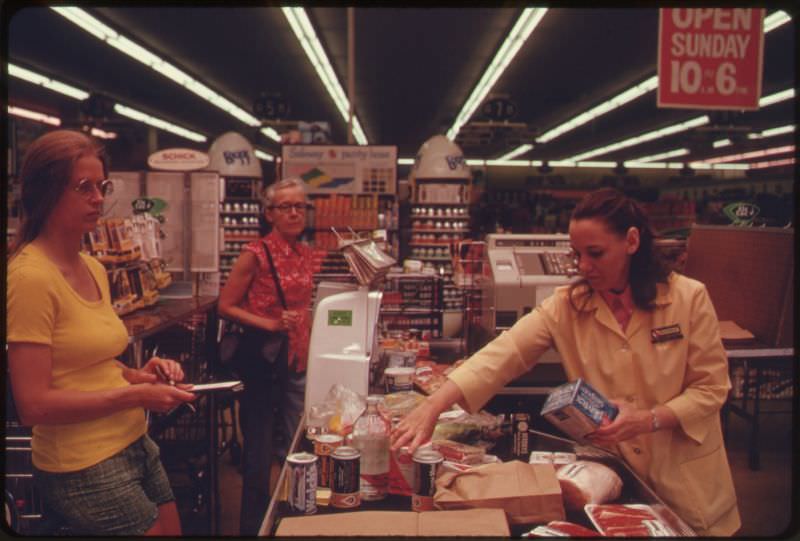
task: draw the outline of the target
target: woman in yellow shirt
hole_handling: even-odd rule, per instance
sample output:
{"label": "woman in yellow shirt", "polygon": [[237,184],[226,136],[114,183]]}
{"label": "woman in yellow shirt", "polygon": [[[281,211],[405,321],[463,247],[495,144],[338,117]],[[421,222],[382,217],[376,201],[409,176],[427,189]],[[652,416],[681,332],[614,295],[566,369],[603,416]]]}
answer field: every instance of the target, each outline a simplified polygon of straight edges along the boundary
{"label": "woman in yellow shirt", "polygon": [[667,270],[654,253],[653,237],[646,214],[637,203],[613,189],[601,189],[587,195],[575,208],[569,226],[570,240],[583,281],[558,289],[539,306],[453,371],[444,385],[399,423],[392,436],[394,449],[408,443],[411,451],[430,438],[439,414],[457,401],[472,413],[484,405],[504,384],[531,369],[541,354],[551,347],[558,349],[568,380],[584,379],[620,408],[616,418],[590,435],[593,443],[613,449],[681,518],[701,535],[730,536],[740,528],[740,521],[734,488],[721,432],[719,412],[730,388],[726,355],[720,339],[717,318],[704,284]]}
{"label": "woman in yellow shirt", "polygon": [[32,451],[34,479],[49,510],[64,520],[74,535],[179,535],[181,530],[174,497],[154,443],[147,437],[144,409],[164,412],[195,398],[194,394],[167,384],[158,377],[180,382],[184,375],[178,363],[154,357],[139,371],[126,367],[115,358],[125,350],[128,340],[126,329],[112,309],[108,281],[102,264],[80,252],[82,236],[96,227],[105,196],[111,188],[102,150],[88,137],[78,132],[59,130],[41,136],[29,146],[21,168],[23,224],[7,273],[7,334],[9,371],[16,407],[22,423],[33,426]]}

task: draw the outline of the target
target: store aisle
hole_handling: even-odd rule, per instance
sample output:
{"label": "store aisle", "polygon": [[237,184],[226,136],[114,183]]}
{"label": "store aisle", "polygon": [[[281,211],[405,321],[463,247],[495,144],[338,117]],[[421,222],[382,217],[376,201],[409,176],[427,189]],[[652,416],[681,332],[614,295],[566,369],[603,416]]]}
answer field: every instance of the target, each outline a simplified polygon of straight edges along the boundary
{"label": "store aisle", "polygon": [[[762,415],[760,451],[761,455],[761,470],[755,471],[749,470],[747,439],[749,435],[747,424],[731,414],[727,447],[742,518],[742,527],[737,537],[762,537],[778,535],[788,527],[791,517],[792,476],[793,472],[791,415],[787,414]],[[224,536],[238,535],[241,476],[227,454],[220,458],[219,471],[220,498],[221,506],[220,534]],[[785,403],[779,407],[787,408]]]}

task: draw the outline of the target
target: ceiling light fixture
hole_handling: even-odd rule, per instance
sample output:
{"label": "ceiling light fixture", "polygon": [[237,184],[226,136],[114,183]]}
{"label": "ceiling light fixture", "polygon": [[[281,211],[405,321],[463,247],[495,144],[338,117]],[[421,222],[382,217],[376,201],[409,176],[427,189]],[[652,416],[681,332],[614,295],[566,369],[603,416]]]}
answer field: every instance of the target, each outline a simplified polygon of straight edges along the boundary
{"label": "ceiling light fixture", "polygon": [[730,139],[726,138],[725,139],[721,139],[713,142],[712,145],[713,148],[719,148],[732,145],[732,141]]}
{"label": "ceiling light fixture", "polygon": [[8,114],[15,116],[20,117],[55,126],[61,126],[61,119],[57,117],[19,107],[8,105],[7,110]]}
{"label": "ceiling light fixture", "polygon": [[[97,19],[81,8],[73,7],[52,7],[50,8],[94,36],[180,85],[249,126],[257,127],[262,124],[257,118],[236,105],[226,98],[208,87],[172,64],[161,58],[144,47],[123,36]],[[281,138],[273,128],[261,128],[262,133],[278,142]]]}
{"label": "ceiling light fixture", "polygon": [[[337,77],[310,21],[303,7],[284,7],[281,8],[295,35],[335,104],[345,121],[349,121],[349,101]],[[369,144],[356,115],[353,114],[353,135],[358,143],[364,145]]]}
{"label": "ceiling light fixture", "polygon": [[706,114],[675,125],[669,126],[656,130],[596,149],[582,153],[567,159],[570,161],[578,161],[599,155],[608,153],[644,142],[653,140],[685,131],[709,123],[710,119]]}
{"label": "ceiling light fixture", "polygon": [[765,18],[763,24],[765,33],[775,29],[791,20],[791,18],[785,11],[779,10],[774,12]]}
{"label": "ceiling light fixture", "polygon": [[526,167],[530,166],[530,160],[514,160],[498,159],[493,160],[486,160],[484,165],[491,166],[499,166],[522,167]]}
{"label": "ceiling light fixture", "polygon": [[791,165],[795,163],[795,158],[788,158],[786,159],[769,161],[757,162],[748,165],[750,169],[761,169],[771,167],[786,165]]}
{"label": "ceiling light fixture", "polygon": [[106,131],[98,128],[92,127],[90,130],[91,135],[99,138],[106,139],[117,139],[117,133],[113,132]]}
{"label": "ceiling light fixture", "polygon": [[641,163],[656,161],[685,155],[689,154],[689,150],[686,148],[681,148],[661,153],[643,157],[636,158],[630,161],[634,162]]}
{"label": "ceiling light fixture", "polygon": [[583,161],[576,164],[578,168],[603,168],[612,167],[610,168],[616,167],[617,163],[610,161]]}
{"label": "ceiling light fixture", "polygon": [[656,89],[658,85],[658,80],[657,76],[652,76],[644,81],[626,90],[614,97],[578,115],[564,123],[546,132],[541,136],[536,138],[536,142],[541,143],[545,143],[594,119],[626,104],[647,93]]}
{"label": "ceiling light fixture", "polygon": [[89,97],[89,93],[85,91],[47,77],[27,69],[23,68],[12,63],[8,63],[8,70],[9,76],[13,76],[49,89],[78,100],[84,100]]}
{"label": "ceiling light fixture", "polygon": [[510,160],[527,152],[533,148],[533,144],[524,144],[504,155],[496,159],[498,160]]}
{"label": "ceiling light fixture", "polygon": [[795,130],[795,125],[787,125],[778,127],[767,129],[757,133],[751,133],[747,135],[747,139],[759,139],[771,137],[794,132]]}
{"label": "ceiling light fixture", "polygon": [[412,158],[398,158],[397,160],[397,164],[400,165],[413,165],[416,159]]}
{"label": "ceiling light fixture", "polygon": [[699,161],[694,163],[701,163],[714,164],[738,161],[761,157],[777,154],[781,154],[795,151],[795,145],[787,145],[785,146],[777,147],[736,154],[723,156]]}
{"label": "ceiling light fixture", "polygon": [[503,43],[460,111],[454,123],[448,131],[447,136],[450,140],[454,140],[461,127],[468,122],[474,112],[484,99],[538,24],[547,12],[548,8],[525,8]]}
{"label": "ceiling light fixture", "polygon": [[791,99],[795,97],[795,88],[790,88],[785,90],[760,98],[759,103],[759,107],[765,107],[777,103]]}
{"label": "ceiling light fixture", "polygon": [[173,124],[164,120],[147,114],[119,103],[114,104],[114,110],[119,114],[152,126],[175,134],[196,142],[206,142],[208,137]]}
{"label": "ceiling light fixture", "polygon": [[257,148],[254,152],[255,156],[260,160],[273,162],[276,158],[274,156],[263,151]]}

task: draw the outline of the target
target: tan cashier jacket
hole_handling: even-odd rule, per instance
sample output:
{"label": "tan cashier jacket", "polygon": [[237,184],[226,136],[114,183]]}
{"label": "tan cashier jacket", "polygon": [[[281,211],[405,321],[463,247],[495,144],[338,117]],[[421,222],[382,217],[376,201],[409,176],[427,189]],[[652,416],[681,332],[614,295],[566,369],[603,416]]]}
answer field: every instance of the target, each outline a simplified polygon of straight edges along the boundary
{"label": "tan cashier jacket", "polygon": [[[739,529],[740,522],[732,478],[722,437],[719,411],[726,399],[730,384],[727,359],[720,337],[717,318],[705,286],[697,281],[673,272],[667,284],[659,284],[654,311],[648,312],[636,308],[624,333],[607,305],[598,294],[593,294],[582,313],[576,312],[569,303],[566,286],[558,288],[551,297],[478,352],[449,376],[463,392],[469,410],[475,412],[508,382],[529,370],[549,347],[555,347],[560,355],[569,381],[583,378],[608,398],[628,401],[638,408],[649,409],[659,404],[669,407],[679,419],[680,427],[640,435],[617,445],[617,450],[630,466],[682,518],[700,534],[727,536]],[[678,324],[682,338],[656,343],[651,341],[651,330]]]}

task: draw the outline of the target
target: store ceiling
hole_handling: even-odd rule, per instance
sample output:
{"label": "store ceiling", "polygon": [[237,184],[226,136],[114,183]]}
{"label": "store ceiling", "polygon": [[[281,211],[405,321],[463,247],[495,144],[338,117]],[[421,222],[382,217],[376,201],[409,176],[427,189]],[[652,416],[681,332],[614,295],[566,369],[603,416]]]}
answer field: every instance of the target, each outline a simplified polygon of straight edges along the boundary
{"label": "store ceiling", "polygon": [[[355,9],[356,33],[355,91],[357,112],[370,144],[397,144],[399,157],[413,157],[420,145],[433,134],[445,133],[522,10],[515,8],[360,8]],[[330,121],[334,144],[346,143],[346,125],[304,53],[279,7],[160,7],[143,4],[136,7],[84,7],[93,16],[191,74],[249,112],[261,93],[280,93],[291,107],[290,120]],[[551,8],[491,91],[507,97],[518,107],[513,122],[522,123],[530,135],[540,134],[655,74],[658,26],[658,9],[588,9]],[[103,93],[123,103],[214,138],[229,130],[239,131],[263,148],[277,153],[278,144],[157,73],[97,39],[45,6],[32,6],[15,13],[8,24],[8,56],[12,63],[93,92]],[[651,93],[523,155],[527,159],[556,160],[698,116],[697,110],[658,109]],[[712,151],[710,141],[728,134],[704,129],[668,137],[591,159],[625,160],[691,145],[693,159],[789,143],[795,135],[791,134]],[[795,20],[766,35],[762,96],[795,86]],[[347,18],[345,8],[311,7],[306,9],[343,87],[347,88]],[[8,82],[8,103],[77,119],[79,108],[72,99],[11,77]],[[754,112],[714,115],[712,124],[732,124],[756,131],[795,122],[795,100],[789,100]],[[466,127],[459,140],[468,158],[496,158],[519,146],[518,136],[465,140],[472,128]],[[109,129],[124,130],[128,121],[114,116],[106,123]],[[204,147],[178,138],[181,146]]]}

